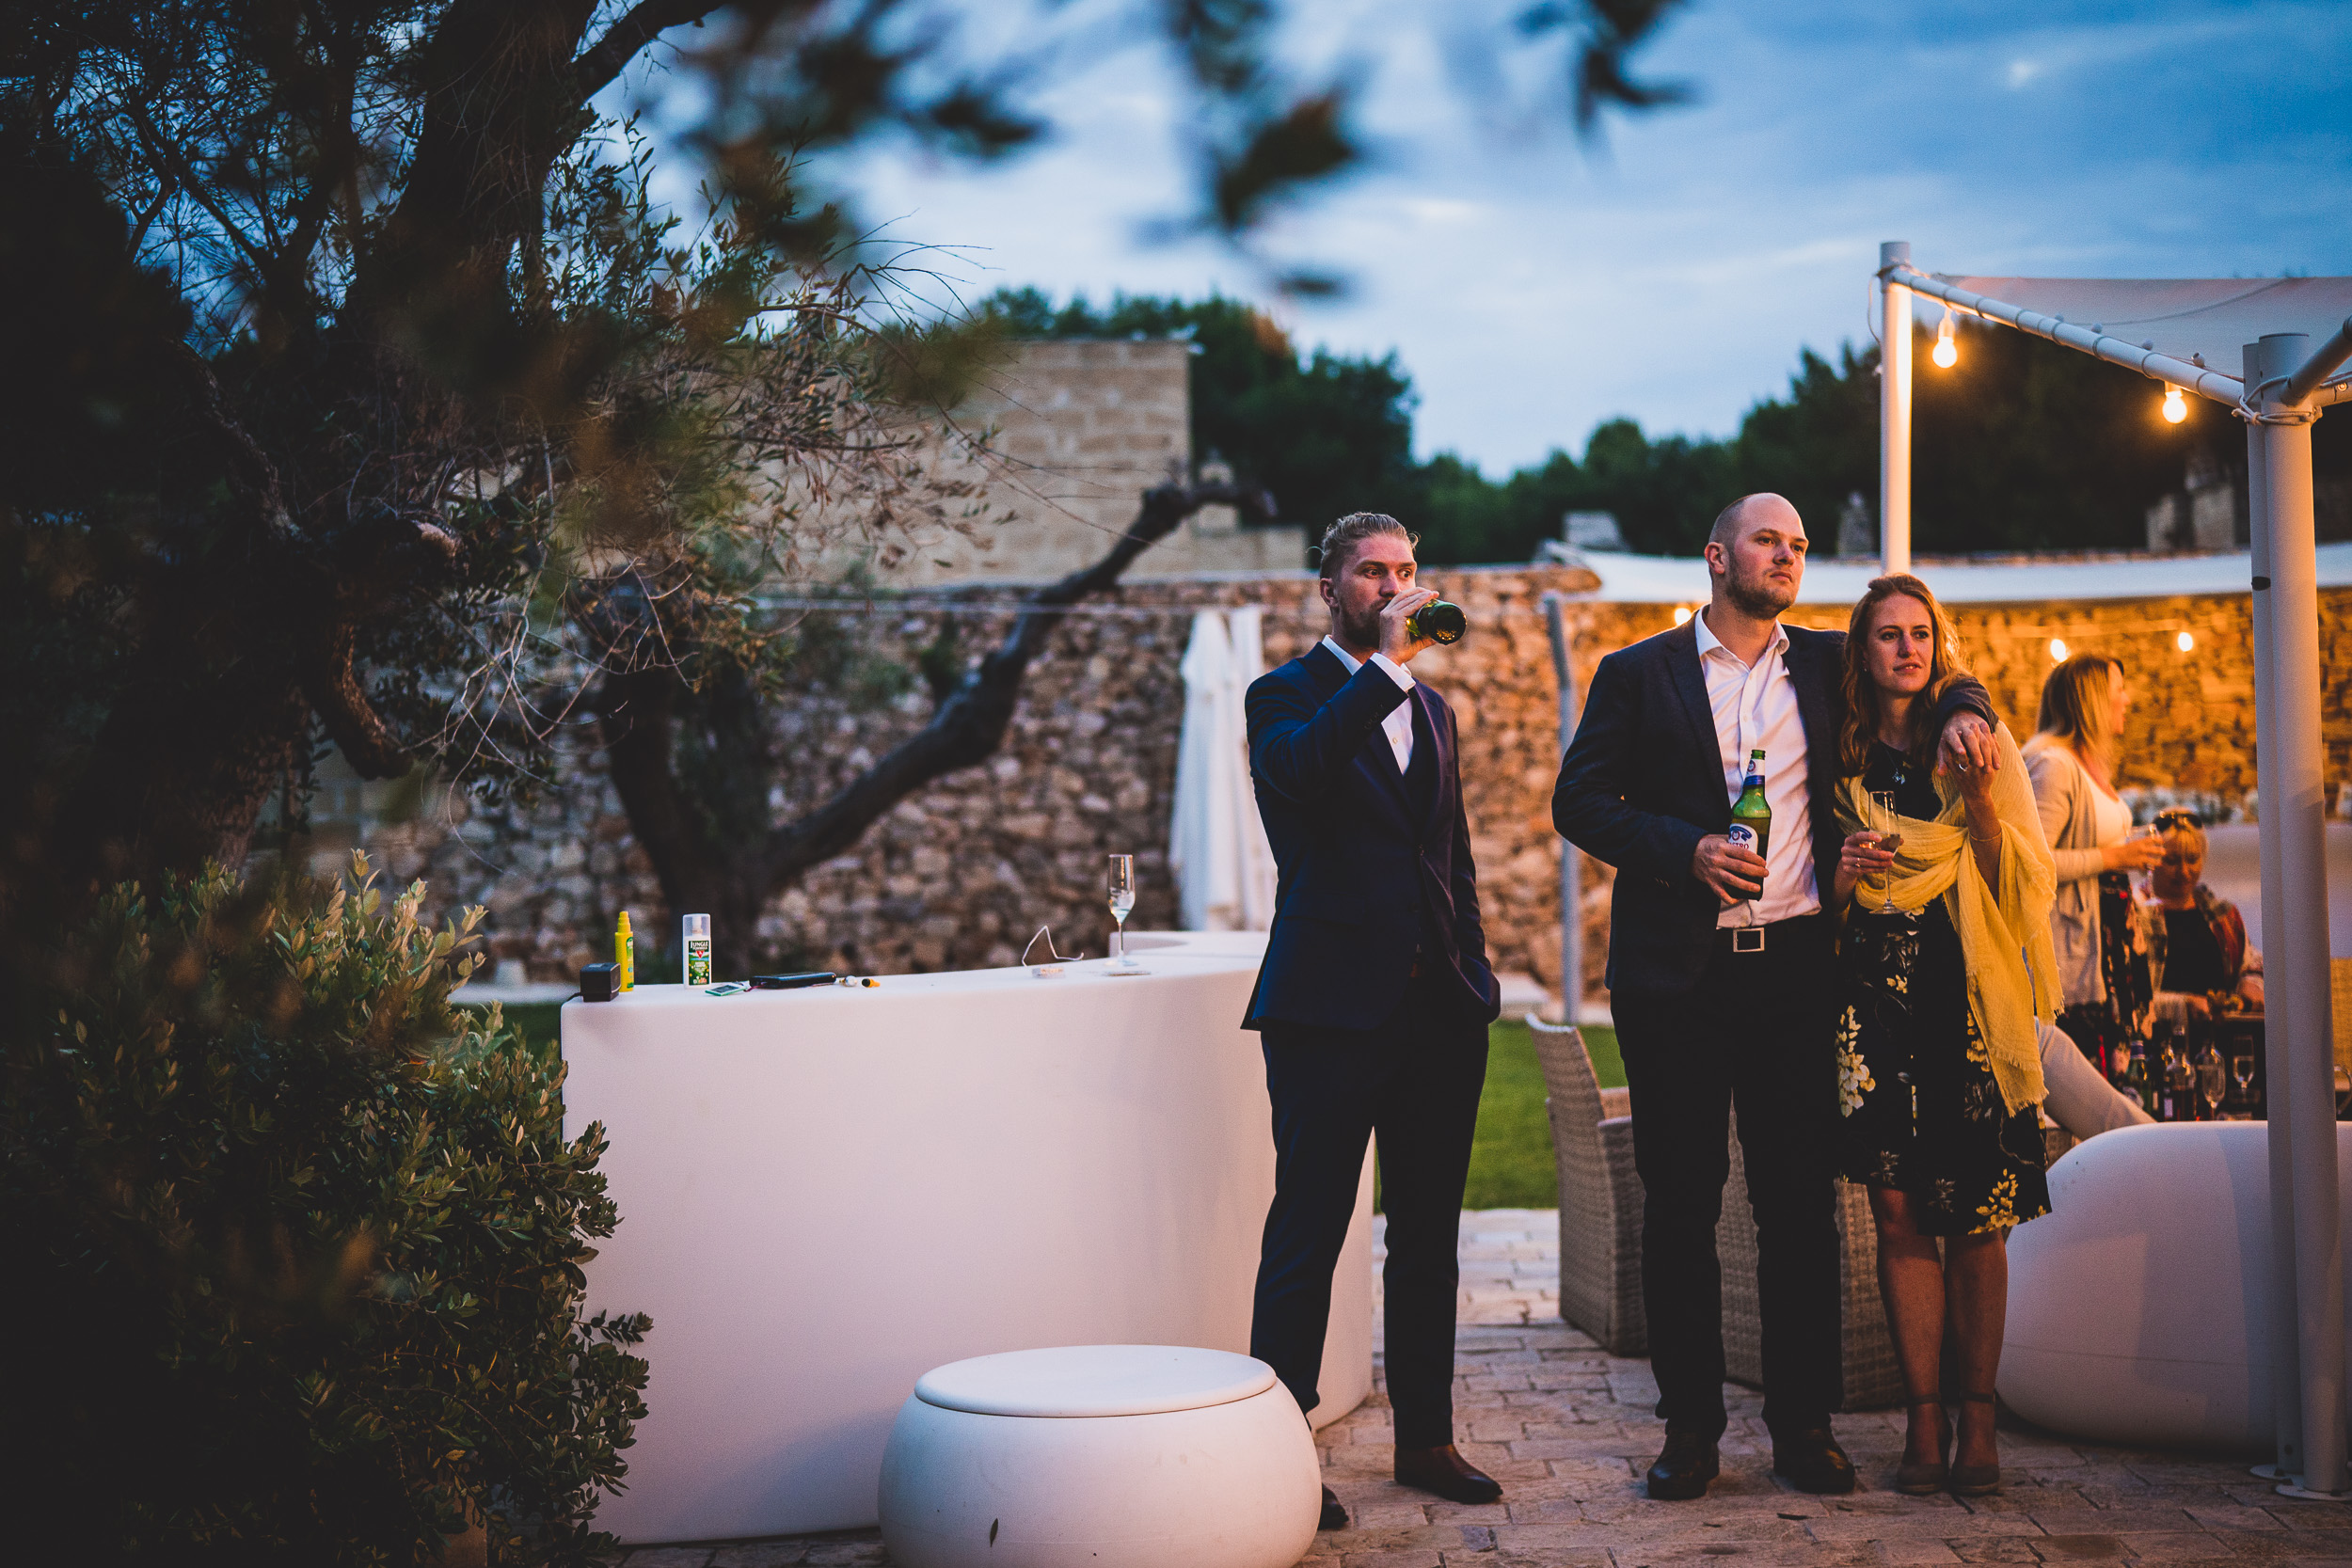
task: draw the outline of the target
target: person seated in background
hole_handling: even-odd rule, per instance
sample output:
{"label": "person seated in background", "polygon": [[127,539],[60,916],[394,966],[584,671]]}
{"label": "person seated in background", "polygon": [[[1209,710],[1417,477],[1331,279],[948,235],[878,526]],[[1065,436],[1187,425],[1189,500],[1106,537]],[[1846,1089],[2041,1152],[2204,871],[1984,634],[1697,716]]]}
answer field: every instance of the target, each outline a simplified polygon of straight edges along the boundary
{"label": "person seated in background", "polygon": [[2244,921],[2234,905],[2217,896],[2201,881],[2208,843],[2197,814],[2170,807],[2157,815],[2156,825],[2164,854],[2153,867],[2139,911],[2149,945],[2155,1016],[2168,1021],[2210,1018],[2217,1005],[2260,1010],[2264,1003],[2263,955],[2248,942]]}
{"label": "person seated in background", "polygon": [[2127,1126],[2151,1123],[2153,1119],[2136,1099],[2114,1088],[2074,1040],[2054,1023],[2038,1021],[2038,1041],[2046,1094],[2042,1108],[2049,1118],[2078,1141]]}

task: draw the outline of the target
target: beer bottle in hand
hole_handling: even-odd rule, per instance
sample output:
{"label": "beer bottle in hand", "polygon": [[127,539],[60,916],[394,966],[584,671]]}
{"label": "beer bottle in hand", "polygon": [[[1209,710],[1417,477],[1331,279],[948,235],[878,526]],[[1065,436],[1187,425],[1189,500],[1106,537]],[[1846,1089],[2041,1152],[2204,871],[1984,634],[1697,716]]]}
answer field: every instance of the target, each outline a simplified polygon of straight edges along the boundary
{"label": "beer bottle in hand", "polygon": [[[1725,834],[1730,844],[1768,860],[1772,815],[1765,794],[1763,775],[1766,752],[1761,749],[1751,751],[1741,794],[1732,807],[1731,823]],[[1761,896],[1760,893],[1742,895],[1752,901]]]}

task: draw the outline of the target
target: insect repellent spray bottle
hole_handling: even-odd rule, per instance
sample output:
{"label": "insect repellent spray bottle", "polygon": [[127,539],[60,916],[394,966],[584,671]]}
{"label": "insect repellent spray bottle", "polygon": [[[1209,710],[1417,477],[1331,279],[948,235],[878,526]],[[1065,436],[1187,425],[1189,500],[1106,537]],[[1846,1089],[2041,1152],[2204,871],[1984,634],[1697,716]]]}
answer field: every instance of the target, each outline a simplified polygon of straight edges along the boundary
{"label": "insect repellent spray bottle", "polygon": [[693,986],[707,986],[712,980],[711,917],[707,914],[690,914],[683,916],[682,930],[682,947],[685,983]]}
{"label": "insect repellent spray bottle", "polygon": [[614,936],[614,960],[618,989],[625,991],[634,988],[634,940],[628,914],[625,910],[619,915]]}

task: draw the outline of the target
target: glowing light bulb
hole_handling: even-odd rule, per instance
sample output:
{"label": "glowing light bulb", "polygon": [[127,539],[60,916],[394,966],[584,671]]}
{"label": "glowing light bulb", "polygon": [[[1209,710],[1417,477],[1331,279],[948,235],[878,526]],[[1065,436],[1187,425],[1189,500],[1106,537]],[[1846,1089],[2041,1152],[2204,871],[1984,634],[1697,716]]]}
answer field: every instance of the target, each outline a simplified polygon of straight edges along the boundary
{"label": "glowing light bulb", "polygon": [[2186,653],[2192,651],[2195,645],[2195,641],[2192,634],[2185,629],[2177,634],[2176,644],[2180,652]]}
{"label": "glowing light bulb", "polygon": [[2185,420],[2187,415],[2187,409],[2182,389],[2176,386],[2168,388],[2162,405],[2162,414],[2167,421],[2177,424]]}
{"label": "glowing light bulb", "polygon": [[1938,367],[1947,369],[1956,362],[1957,355],[1953,335],[1952,317],[1947,309],[1939,326],[1937,340],[1931,354],[1932,360]]}
{"label": "glowing light bulb", "polygon": [[1677,606],[1675,610],[1674,615],[1675,624],[1678,626],[1684,625],[1691,619],[1692,611],[1689,607]]}
{"label": "glowing light bulb", "polygon": [[2054,662],[2062,663],[2068,657],[2067,644],[2061,640],[2053,638],[2050,642],[2049,647],[2050,656]]}

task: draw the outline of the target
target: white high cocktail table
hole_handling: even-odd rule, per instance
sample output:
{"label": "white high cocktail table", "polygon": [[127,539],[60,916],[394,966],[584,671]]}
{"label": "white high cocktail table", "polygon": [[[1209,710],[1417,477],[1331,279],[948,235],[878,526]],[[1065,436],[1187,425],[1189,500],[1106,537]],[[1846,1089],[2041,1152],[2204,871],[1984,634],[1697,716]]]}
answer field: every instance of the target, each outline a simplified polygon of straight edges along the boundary
{"label": "white high cocktail table", "polygon": [[[963,1357],[1063,1344],[1156,1343],[1247,1352],[1254,1269],[1275,1168],[1258,1036],[1238,1028],[1263,950],[1263,933],[1139,937],[1132,943],[1150,976],[1110,979],[1098,959],[1041,980],[1024,968],[888,978],[870,991],[831,988],[711,998],[691,988],[644,985],[612,1004],[568,1003],[563,1014],[566,1135],[601,1120],[611,1141],[602,1164],[623,1222],[587,1269],[589,1308],[650,1312],[648,1414],[628,1451],[628,1489],[603,1502],[596,1524],[633,1543],[750,1536],[871,1525],[891,1420],[925,1370]],[[1370,1167],[1335,1283],[1318,1425],[1359,1404],[1371,1379]]]}

